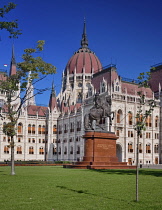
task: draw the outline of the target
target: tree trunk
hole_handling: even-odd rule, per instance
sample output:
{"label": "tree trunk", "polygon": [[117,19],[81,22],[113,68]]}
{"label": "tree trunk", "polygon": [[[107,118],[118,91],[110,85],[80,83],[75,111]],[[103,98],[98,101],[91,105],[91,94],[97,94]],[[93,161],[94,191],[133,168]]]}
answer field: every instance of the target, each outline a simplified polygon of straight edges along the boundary
{"label": "tree trunk", "polygon": [[14,138],[15,137],[11,136],[11,175],[15,175],[15,171],[14,158]]}
{"label": "tree trunk", "polygon": [[137,140],[136,155],[136,202],[140,201],[139,200],[138,190],[139,192],[138,188],[139,176],[139,135],[141,135],[137,133]]}

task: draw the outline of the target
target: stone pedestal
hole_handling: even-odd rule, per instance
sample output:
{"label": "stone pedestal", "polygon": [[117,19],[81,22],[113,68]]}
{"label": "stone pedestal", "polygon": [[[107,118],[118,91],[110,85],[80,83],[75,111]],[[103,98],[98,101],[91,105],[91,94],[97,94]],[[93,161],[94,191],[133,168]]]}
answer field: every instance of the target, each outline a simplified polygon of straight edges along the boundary
{"label": "stone pedestal", "polygon": [[65,167],[85,169],[130,169],[134,169],[137,167],[135,166],[130,166],[125,162],[118,162],[118,159],[116,155],[116,141],[117,137],[115,133],[109,132],[102,132],[88,131],[90,132],[86,132],[84,136],[85,140],[85,155],[82,162],[77,162],[77,164],[73,165],[65,166]]}
{"label": "stone pedestal", "polygon": [[118,161],[118,158],[116,156],[116,140],[117,138],[115,134],[113,133],[94,132],[86,132],[85,136],[84,134],[85,142],[85,157],[84,155],[83,161],[87,161],[92,163],[95,164],[95,163],[97,164],[103,162],[103,163],[116,162]]}

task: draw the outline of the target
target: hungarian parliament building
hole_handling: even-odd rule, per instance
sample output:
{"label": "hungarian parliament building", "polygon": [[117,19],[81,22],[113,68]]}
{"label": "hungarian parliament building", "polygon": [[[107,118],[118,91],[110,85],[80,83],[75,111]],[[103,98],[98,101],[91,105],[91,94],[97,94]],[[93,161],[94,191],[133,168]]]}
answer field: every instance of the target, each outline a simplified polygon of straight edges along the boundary
{"label": "hungarian parliament building", "polygon": [[[86,22],[84,24],[80,47],[72,56],[69,60],[62,74],[62,85],[60,93],[56,96],[54,84],[51,84],[51,93],[48,107],[42,106],[37,106],[34,97],[34,87],[31,87],[30,96],[24,105],[17,123],[17,134],[14,138],[15,144],[15,161],[72,161],[70,162],[83,161],[85,146],[85,141],[83,137],[85,133],[84,121],[84,117],[94,105],[94,96],[98,92],[101,97],[111,96],[111,111],[114,112],[114,118],[112,121],[111,132],[114,132],[118,138],[116,141],[116,151],[119,162],[127,162],[128,165],[136,165],[137,132],[133,129],[136,122],[136,116],[140,103],[140,99],[138,94],[139,88],[138,81],[131,79],[127,79],[119,76],[117,70],[116,65],[111,64],[105,67],[103,67],[99,59],[93,51],[88,47],[88,40],[86,32]],[[161,97],[162,75],[162,63],[153,66],[150,70],[151,74],[151,78],[149,82],[150,88],[142,88],[145,98],[145,105],[142,106],[143,112],[149,109],[148,101],[152,99],[156,101],[156,106],[151,114],[146,121],[146,129],[141,134],[139,140],[139,164],[158,164],[162,163],[162,109]],[[3,125],[8,122],[6,117],[7,111],[2,107],[5,103],[5,93],[0,90],[0,102],[2,119],[0,125],[0,161],[6,161],[11,159],[10,138],[3,133]],[[11,59],[10,74],[16,73],[16,61],[13,50]],[[109,131],[109,119],[99,121],[105,132]],[[95,126],[95,131],[102,131],[99,127]]]}

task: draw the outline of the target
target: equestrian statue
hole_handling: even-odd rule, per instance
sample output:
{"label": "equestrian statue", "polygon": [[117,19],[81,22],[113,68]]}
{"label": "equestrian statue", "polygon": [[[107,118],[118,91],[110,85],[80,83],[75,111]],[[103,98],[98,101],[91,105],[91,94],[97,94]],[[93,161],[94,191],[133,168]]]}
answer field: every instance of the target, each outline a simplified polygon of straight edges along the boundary
{"label": "equestrian statue", "polygon": [[94,106],[90,109],[89,113],[85,115],[84,120],[84,124],[85,130],[92,130],[96,129],[94,127],[94,121],[96,121],[96,123],[95,125],[103,130],[105,129],[101,126],[100,122],[102,119],[109,118],[109,131],[111,131],[112,119],[113,121],[114,116],[114,112],[111,111],[111,97],[110,95],[105,97],[106,98],[101,98],[99,95],[99,93],[96,93],[94,97]]}

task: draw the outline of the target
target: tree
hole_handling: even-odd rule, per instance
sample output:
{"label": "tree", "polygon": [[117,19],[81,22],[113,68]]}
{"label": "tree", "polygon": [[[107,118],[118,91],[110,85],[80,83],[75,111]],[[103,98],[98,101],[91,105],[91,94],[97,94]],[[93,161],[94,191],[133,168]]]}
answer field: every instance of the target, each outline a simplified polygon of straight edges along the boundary
{"label": "tree", "polygon": [[[23,61],[17,64],[18,71],[13,74],[9,75],[4,75],[3,80],[0,81],[0,89],[6,93],[6,98],[5,109],[7,113],[7,115],[8,123],[3,126],[3,132],[12,139],[10,144],[11,150],[11,175],[15,175],[14,164],[14,136],[16,135],[17,131],[17,122],[19,118],[22,107],[26,101],[30,99],[29,97],[30,93],[30,87],[45,78],[48,74],[52,74],[56,72],[56,67],[51,64],[47,63],[40,57],[34,57],[34,55],[43,50],[43,47],[45,43],[42,39],[36,43],[37,44],[36,48],[32,48],[26,49],[25,48],[24,53],[22,56]],[[36,89],[35,91],[35,95],[39,94],[45,91],[47,89]]]}
{"label": "tree", "polygon": [[[139,96],[139,104],[138,109],[136,115],[136,123],[134,126],[135,131],[136,129],[137,134],[137,138],[136,155],[136,200],[138,203],[139,199],[138,190],[139,170],[139,140],[140,136],[142,133],[142,131],[146,130],[146,121],[149,116],[151,116],[152,112],[153,112],[154,108],[156,105],[155,100],[152,99],[146,102],[144,93],[142,90],[137,93]],[[150,78],[150,72],[145,72],[147,73],[140,73],[139,78],[138,76],[139,82],[139,88],[145,87],[143,88],[145,88],[149,87],[149,83],[148,85]],[[144,105],[148,105],[149,106],[148,110],[143,111],[143,107]]]}
{"label": "tree", "polygon": [[[10,36],[8,37],[13,38],[17,38],[19,34],[20,35],[21,34],[21,30],[18,30],[18,24],[17,20],[12,20],[14,21],[1,21],[0,24],[0,30],[4,29],[8,31],[10,34]],[[0,17],[3,18],[4,18],[6,14],[10,12],[11,10],[16,8],[16,4],[15,4],[11,2],[9,3],[7,4],[9,5],[5,5],[1,8],[0,9]]]}

